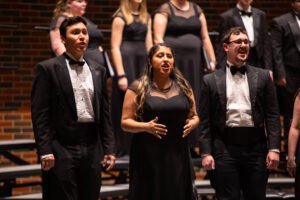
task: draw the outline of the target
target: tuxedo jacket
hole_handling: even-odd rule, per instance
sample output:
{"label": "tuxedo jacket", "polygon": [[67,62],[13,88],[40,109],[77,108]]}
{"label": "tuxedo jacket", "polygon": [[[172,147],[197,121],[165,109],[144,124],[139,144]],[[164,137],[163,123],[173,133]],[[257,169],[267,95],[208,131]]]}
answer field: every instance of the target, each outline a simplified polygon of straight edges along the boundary
{"label": "tuxedo jacket", "polygon": [[[53,141],[55,140],[64,143],[72,142],[76,137],[77,113],[75,100],[71,80],[65,58],[62,54],[61,56],[56,57],[37,64],[36,75],[33,84],[31,96],[32,114],[32,120],[39,156],[53,153]],[[106,72],[105,68],[86,58],[85,59],[90,69],[92,76],[94,88],[93,106],[97,130],[94,134],[95,141],[99,147],[101,155],[112,154],[114,151],[114,136],[112,130],[106,86]]]}
{"label": "tuxedo jacket", "polygon": [[[216,138],[222,138],[226,125],[226,106],[227,102],[226,91],[226,68],[224,67],[215,72],[204,76],[204,82],[202,85],[200,96],[200,102],[199,115],[201,120],[200,123],[200,145],[202,154],[212,154],[212,146]],[[261,128],[265,128],[267,137],[262,138],[267,139],[268,149],[279,149],[280,145],[280,121],[275,89],[274,85],[267,70],[254,67],[247,65],[246,67],[247,71],[246,73],[248,81],[252,113],[252,117],[254,122],[254,127]]]}
{"label": "tuxedo jacket", "polygon": [[274,76],[276,80],[283,78],[286,78],[287,82],[287,89],[294,93],[295,93],[300,86],[300,29],[298,24],[293,13],[288,13],[273,19],[271,25],[271,38],[273,54],[273,60]]}
{"label": "tuxedo jacket", "polygon": [[[252,8],[252,13],[253,23],[255,48],[258,58],[263,61],[264,66],[255,66],[257,67],[271,69],[271,53],[269,45],[268,28],[266,18],[266,16],[264,12],[256,8]],[[223,49],[222,44],[222,40],[227,30],[233,27],[238,27],[236,26],[242,27],[246,30],[241,16],[237,7],[233,7],[220,15],[220,22],[218,27],[219,37],[216,46],[216,53],[217,61],[222,67],[226,62],[226,55]]]}

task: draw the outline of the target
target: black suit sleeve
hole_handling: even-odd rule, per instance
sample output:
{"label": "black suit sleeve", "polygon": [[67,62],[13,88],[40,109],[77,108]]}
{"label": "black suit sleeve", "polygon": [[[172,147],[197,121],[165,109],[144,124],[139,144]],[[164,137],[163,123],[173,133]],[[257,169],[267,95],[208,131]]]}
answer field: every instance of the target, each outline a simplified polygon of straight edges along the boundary
{"label": "black suit sleeve", "polygon": [[210,91],[207,77],[204,77],[204,79],[203,83],[201,87],[200,97],[199,110],[200,123],[199,127],[200,129],[200,142],[201,154],[211,154],[212,144],[211,121],[210,123],[210,108],[211,104],[210,97]]}
{"label": "black suit sleeve", "polygon": [[283,53],[282,55],[283,47],[283,43],[284,41],[282,40],[283,36],[283,27],[281,27],[279,23],[275,20],[273,20],[271,24],[271,43],[273,52],[272,52],[274,64],[274,68],[273,66],[275,80],[279,80],[280,79],[285,78],[285,68],[283,60]]}
{"label": "black suit sleeve", "polygon": [[35,139],[37,144],[38,152],[40,156],[47,154],[51,154],[52,152],[51,145],[52,137],[50,125],[50,87],[50,77],[48,72],[45,67],[38,63],[36,70],[36,75],[33,84],[31,95],[31,104],[32,120]]}
{"label": "black suit sleeve", "polygon": [[103,146],[104,155],[114,154],[115,148],[115,141],[113,132],[112,128],[112,124],[110,112],[110,107],[108,101],[108,95],[106,83],[106,71],[107,70],[103,69],[102,78],[102,89],[100,117],[100,123],[101,127],[100,130],[102,146]]}
{"label": "black suit sleeve", "polygon": [[281,128],[280,123],[280,117],[277,99],[277,97],[274,84],[273,83],[268,72],[265,72],[266,82],[266,84],[264,88],[264,105],[265,121],[265,125],[267,133],[268,141],[268,148],[271,149],[280,149],[280,132]]}

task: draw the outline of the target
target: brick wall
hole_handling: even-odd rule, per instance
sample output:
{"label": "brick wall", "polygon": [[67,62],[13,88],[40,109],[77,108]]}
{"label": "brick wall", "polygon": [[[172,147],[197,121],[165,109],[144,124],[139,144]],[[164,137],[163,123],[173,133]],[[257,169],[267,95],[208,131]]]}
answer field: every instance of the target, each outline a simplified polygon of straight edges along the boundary
{"label": "brick wall", "polygon": [[[51,55],[48,33],[46,30],[36,29],[36,26],[45,26],[49,24],[54,6],[53,0],[15,0],[11,1],[1,1],[0,4],[0,139],[33,138],[30,117],[30,93],[35,64],[40,61],[50,57]],[[104,29],[110,29],[111,17],[114,11],[118,8],[119,0],[89,0],[86,16]],[[235,4],[234,0],[206,0],[197,2],[204,10],[208,22],[209,30],[213,31],[216,27],[218,23],[218,15]],[[289,3],[285,0],[258,0],[254,2],[254,6],[266,11],[269,20],[288,11],[289,11]],[[150,11],[152,11],[165,0],[148,0],[148,6]],[[105,33],[106,38],[105,48],[109,50],[109,39],[110,33]],[[0,158],[0,165],[7,162]],[[29,156],[29,160],[33,162],[35,161]]]}

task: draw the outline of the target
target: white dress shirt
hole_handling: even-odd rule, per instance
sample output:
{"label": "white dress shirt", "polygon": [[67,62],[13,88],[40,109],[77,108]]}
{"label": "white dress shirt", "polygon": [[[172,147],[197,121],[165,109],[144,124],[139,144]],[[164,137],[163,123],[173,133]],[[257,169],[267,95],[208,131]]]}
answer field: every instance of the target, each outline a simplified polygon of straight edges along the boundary
{"label": "white dress shirt", "polygon": [[[250,16],[244,15],[240,17],[242,18],[242,20],[248,35],[248,37],[251,42],[250,46],[253,47],[255,44],[254,30],[253,19],[253,15]],[[250,5],[249,8],[246,10],[243,11],[250,12],[251,12],[252,9]],[[243,8],[238,4],[236,5],[239,10],[243,10]]]}
{"label": "white dress shirt", "polygon": [[[76,65],[76,64],[72,65],[71,66],[66,58],[66,61],[70,76],[74,94],[76,105],[77,114],[78,118],[78,122],[94,122],[94,112],[92,102],[94,95],[94,88],[92,76],[91,72],[86,62],[83,66]],[[82,57],[79,61],[84,61]],[[68,55],[72,58],[73,58],[69,53]]]}
{"label": "white dress shirt", "polygon": [[[227,84],[226,91],[227,102],[226,109],[226,126],[231,127],[254,127],[254,123],[252,117],[252,113],[248,82],[246,74],[242,75],[239,71],[234,75],[232,75],[229,67],[226,67],[226,86]],[[232,64],[228,63],[229,66],[232,66]]]}

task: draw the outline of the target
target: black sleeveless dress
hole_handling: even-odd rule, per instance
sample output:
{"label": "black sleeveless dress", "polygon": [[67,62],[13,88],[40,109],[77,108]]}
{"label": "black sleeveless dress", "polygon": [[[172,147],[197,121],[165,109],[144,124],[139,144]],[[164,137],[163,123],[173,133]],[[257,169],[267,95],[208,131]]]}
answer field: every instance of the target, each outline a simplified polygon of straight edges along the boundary
{"label": "black sleeveless dress", "polygon": [[[194,93],[197,110],[198,111],[199,106],[200,86],[203,78],[204,72],[203,57],[202,46],[202,42],[200,37],[201,31],[201,23],[199,19],[201,12],[201,8],[194,3],[189,2],[190,5],[188,10],[184,11],[180,10],[174,6],[171,2],[169,2],[162,5],[156,12],[161,13],[166,13],[168,16],[168,21],[165,34],[164,41],[173,48],[175,52],[175,56],[176,64],[184,76],[188,81],[192,88]],[[198,146],[198,130],[196,129],[191,133],[190,142],[191,146]]]}
{"label": "black sleeveless dress", "polygon": [[[189,113],[189,104],[186,97],[179,89],[176,85],[171,88],[173,94],[166,98],[162,96],[157,92],[151,89],[147,92],[144,106],[143,121],[148,121],[152,120],[157,116],[159,120],[158,122],[167,126],[168,132],[166,136],[162,136],[161,140],[148,133],[137,133],[133,136],[130,154],[130,183],[129,200],[193,200],[193,192],[192,185],[190,156],[188,142],[187,138],[182,138],[183,128]],[[136,93],[137,82],[134,82],[134,84],[128,88]]]}
{"label": "black sleeveless dress", "polygon": [[[89,42],[88,47],[85,53],[85,56],[91,59],[95,62],[102,65],[103,66],[105,66],[105,61],[103,53],[99,51],[98,47],[103,43],[104,37],[104,36],[100,29],[99,30],[96,24],[95,24],[87,18],[85,17],[81,17],[87,22],[87,26],[89,37]],[[58,16],[53,18],[50,25],[50,30],[52,30],[56,28],[59,28],[64,19],[68,18],[67,17],[66,15],[60,15]]]}
{"label": "black sleeveless dress", "polygon": [[[132,24],[127,25],[126,20],[121,11],[114,16],[119,17],[125,22],[125,26],[123,30],[122,40],[121,49],[120,47],[121,52],[123,65],[128,81],[129,86],[134,80],[138,79],[141,75],[147,62],[147,52],[145,43],[147,32],[147,24],[144,24],[138,21],[138,16],[133,16],[134,20]],[[128,155],[129,153],[131,139],[131,135],[123,132],[121,128],[121,119],[122,109],[125,92],[120,90],[118,86],[118,81],[116,77],[113,82],[112,95],[112,118],[114,130],[116,138],[117,154],[118,157]]]}

